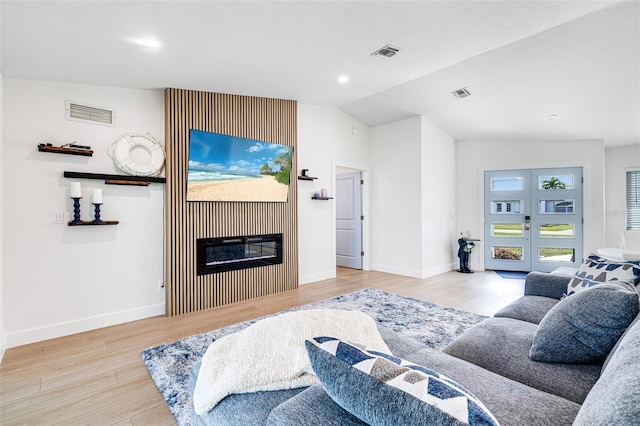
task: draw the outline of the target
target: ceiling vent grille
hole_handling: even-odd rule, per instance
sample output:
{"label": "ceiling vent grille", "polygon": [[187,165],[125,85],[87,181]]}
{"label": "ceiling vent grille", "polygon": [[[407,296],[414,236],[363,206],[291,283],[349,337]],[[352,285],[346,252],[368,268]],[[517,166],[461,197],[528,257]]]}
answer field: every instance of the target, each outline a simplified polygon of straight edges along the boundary
{"label": "ceiling vent grille", "polygon": [[370,55],[379,57],[390,58],[394,56],[400,51],[400,47],[393,46],[388,44],[372,53],[373,54]]}
{"label": "ceiling vent grille", "polygon": [[454,95],[457,98],[465,98],[471,95],[471,94],[467,88],[465,87],[463,87],[463,88],[455,90],[451,92],[450,93]]}
{"label": "ceiling vent grille", "polygon": [[108,108],[95,106],[67,100],[66,103],[66,118],[69,120],[79,121],[87,123],[105,125],[115,127],[115,110]]}

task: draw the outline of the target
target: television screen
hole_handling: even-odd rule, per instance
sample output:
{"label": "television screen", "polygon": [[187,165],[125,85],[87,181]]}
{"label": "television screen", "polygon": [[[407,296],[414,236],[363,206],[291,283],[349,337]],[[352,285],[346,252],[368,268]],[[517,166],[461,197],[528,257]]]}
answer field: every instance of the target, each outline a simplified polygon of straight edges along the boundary
{"label": "television screen", "polygon": [[190,129],[189,139],[189,160],[187,186],[187,201],[229,201],[252,202],[287,202],[293,153],[293,147],[285,145]]}

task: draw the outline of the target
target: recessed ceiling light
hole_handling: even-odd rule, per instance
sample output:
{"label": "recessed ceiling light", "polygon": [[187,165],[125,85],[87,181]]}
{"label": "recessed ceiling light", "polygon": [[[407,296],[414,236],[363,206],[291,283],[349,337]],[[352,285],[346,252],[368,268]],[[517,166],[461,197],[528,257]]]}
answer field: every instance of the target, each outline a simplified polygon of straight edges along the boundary
{"label": "recessed ceiling light", "polygon": [[129,41],[134,44],[153,50],[159,49],[161,47],[161,43],[156,39],[150,38],[130,38]]}
{"label": "recessed ceiling light", "polygon": [[345,84],[349,81],[349,77],[346,75],[341,75],[337,77],[337,82],[341,84]]}
{"label": "recessed ceiling light", "polygon": [[558,119],[560,116],[557,114],[551,114],[547,116],[547,119],[552,121]]}

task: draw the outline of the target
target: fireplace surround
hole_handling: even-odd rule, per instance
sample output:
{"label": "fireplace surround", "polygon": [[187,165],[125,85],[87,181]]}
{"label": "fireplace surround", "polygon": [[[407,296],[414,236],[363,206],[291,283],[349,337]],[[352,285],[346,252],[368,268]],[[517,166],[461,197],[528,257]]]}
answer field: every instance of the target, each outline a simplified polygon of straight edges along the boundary
{"label": "fireplace surround", "polygon": [[282,234],[268,234],[264,235],[237,236],[218,238],[205,238],[197,239],[197,275],[201,275],[278,264],[282,263]]}

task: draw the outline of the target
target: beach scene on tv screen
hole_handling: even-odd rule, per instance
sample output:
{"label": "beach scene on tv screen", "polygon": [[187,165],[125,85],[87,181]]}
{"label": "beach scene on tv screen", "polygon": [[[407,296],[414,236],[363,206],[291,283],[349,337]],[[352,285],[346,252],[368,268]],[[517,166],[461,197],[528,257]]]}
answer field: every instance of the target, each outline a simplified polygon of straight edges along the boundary
{"label": "beach scene on tv screen", "polygon": [[293,147],[279,144],[191,129],[190,133],[189,146],[189,160],[187,184],[187,201],[226,201],[287,202],[293,152]]}

